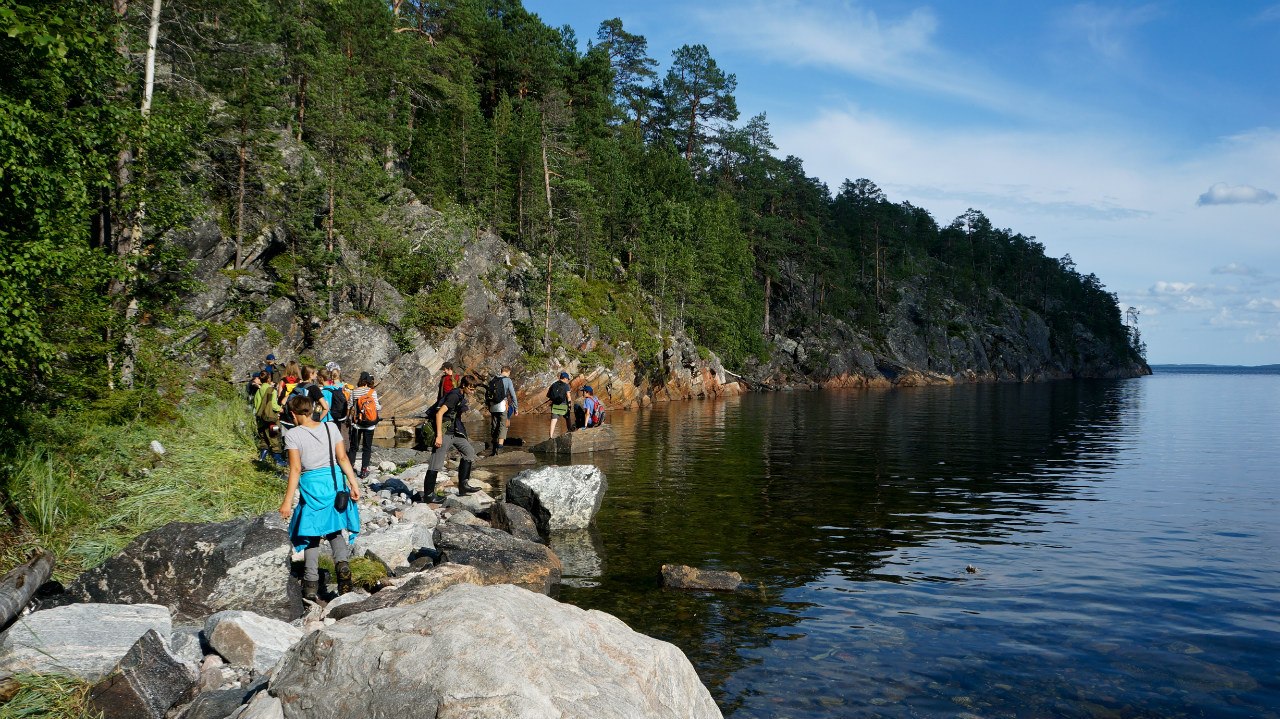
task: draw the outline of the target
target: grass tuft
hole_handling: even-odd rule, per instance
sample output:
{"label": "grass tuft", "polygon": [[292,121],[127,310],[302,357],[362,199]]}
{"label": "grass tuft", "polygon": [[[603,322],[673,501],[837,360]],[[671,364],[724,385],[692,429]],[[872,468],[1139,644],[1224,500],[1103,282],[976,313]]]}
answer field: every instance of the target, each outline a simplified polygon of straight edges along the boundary
{"label": "grass tuft", "polygon": [[12,678],[20,685],[17,692],[9,701],[0,706],[0,719],[33,719],[37,717],[44,719],[100,719],[102,713],[90,710],[88,695],[91,685],[81,680],[55,675],[18,675]]}

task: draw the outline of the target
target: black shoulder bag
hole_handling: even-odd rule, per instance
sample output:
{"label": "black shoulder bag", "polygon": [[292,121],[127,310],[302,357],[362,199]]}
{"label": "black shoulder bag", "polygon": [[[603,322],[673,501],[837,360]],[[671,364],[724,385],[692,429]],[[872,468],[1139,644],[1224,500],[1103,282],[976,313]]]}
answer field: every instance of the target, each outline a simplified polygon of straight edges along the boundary
{"label": "black shoulder bag", "polygon": [[332,435],[327,424],[324,424],[325,431],[329,446],[330,462],[330,467],[335,489],[334,508],[337,512],[342,513],[346,511],[351,496],[343,484],[343,488],[339,489],[336,473],[336,457],[332,442]]}

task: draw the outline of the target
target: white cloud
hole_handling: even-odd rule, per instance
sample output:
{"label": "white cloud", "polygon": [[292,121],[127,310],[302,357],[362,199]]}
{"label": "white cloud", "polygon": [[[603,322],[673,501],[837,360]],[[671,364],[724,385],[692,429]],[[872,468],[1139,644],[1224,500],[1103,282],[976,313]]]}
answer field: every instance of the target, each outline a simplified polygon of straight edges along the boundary
{"label": "white cloud", "polygon": [[1154,4],[1131,8],[1121,8],[1084,3],[1073,6],[1060,13],[1059,21],[1064,30],[1072,34],[1078,34],[1087,46],[1100,58],[1110,63],[1118,64],[1131,62],[1128,32],[1160,16],[1160,10]]}
{"label": "white cloud", "polygon": [[1240,204],[1266,204],[1276,200],[1277,196],[1269,191],[1247,185],[1234,186],[1223,183],[1215,183],[1207,191],[1199,196],[1196,204],[1200,206],[1213,205]]}
{"label": "white cloud", "polygon": [[1246,337],[1246,342],[1251,343],[1262,343],[1280,340],[1280,324],[1257,330]]}
{"label": "white cloud", "polygon": [[1245,305],[1245,309],[1256,312],[1265,313],[1275,313],[1280,312],[1280,299],[1260,298],[1256,298],[1251,300]]}
{"label": "white cloud", "polygon": [[1255,22],[1262,23],[1280,21],[1280,4],[1276,4],[1262,10],[1255,18]]}
{"label": "white cloud", "polygon": [[1237,275],[1254,278],[1262,276],[1262,272],[1256,268],[1233,262],[1226,265],[1212,267],[1211,273],[1217,275]]}
{"label": "white cloud", "polygon": [[1243,319],[1235,317],[1231,310],[1225,307],[1220,309],[1219,313],[1208,320],[1209,325],[1220,328],[1229,329],[1236,329],[1254,326],[1258,324],[1255,320]]}
{"label": "white cloud", "polygon": [[1037,93],[1005,83],[986,70],[940,48],[936,40],[940,21],[931,9],[921,6],[902,16],[889,19],[855,2],[822,5],[786,0],[776,2],[754,1],[730,3],[695,11],[706,32],[741,51],[789,65],[832,69],[894,89],[908,88],[936,95],[961,99],[974,105],[1022,116],[1038,112],[1051,117],[1058,109],[1037,107]]}

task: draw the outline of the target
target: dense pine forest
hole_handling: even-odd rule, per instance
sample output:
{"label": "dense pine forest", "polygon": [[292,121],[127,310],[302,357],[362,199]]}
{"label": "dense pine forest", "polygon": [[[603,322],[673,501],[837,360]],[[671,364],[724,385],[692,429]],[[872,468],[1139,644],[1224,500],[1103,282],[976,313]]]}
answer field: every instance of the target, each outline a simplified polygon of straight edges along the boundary
{"label": "dense pine forest", "polygon": [[[850,179],[833,188],[806,173],[801,157],[779,157],[765,115],[741,118],[734,97],[736,78],[700,44],[659,52],[616,19],[604,20],[590,39],[545,24],[516,0],[153,0],[70,0],[54,3],[4,1],[0,12],[0,313],[0,372],[6,427],[22,428],[24,410],[95,412],[110,422],[164,414],[189,377],[165,345],[192,325],[176,300],[199,289],[173,233],[210,213],[237,250],[223,272],[233,275],[250,265],[266,267],[277,294],[301,297],[299,310],[317,318],[370,306],[375,281],[386,281],[413,302],[404,323],[425,327],[459,322],[458,291],[446,278],[458,255],[449,243],[400,233],[394,218],[407,200],[419,200],[460,224],[493,231],[537,262],[528,293],[545,297],[544,316],[555,306],[588,307],[614,342],[628,341],[639,355],[656,351],[664,334],[677,328],[732,367],[765,360],[773,350],[772,308],[790,306],[788,330],[834,317],[871,337],[884,336],[885,311],[909,291],[926,317],[945,325],[944,303],[976,308],[1004,300],[1044,317],[1054,343],[1065,343],[1082,326],[1124,362],[1141,361],[1141,340],[1099,278],[1046,254],[1035,238],[995,226],[978,209],[941,222],[924,209],[888,198],[870,179]],[[535,319],[517,330],[532,362],[551,351],[556,339]],[[649,308],[640,322],[609,321],[622,306]],[[237,327],[225,322],[199,329],[214,343]]]}

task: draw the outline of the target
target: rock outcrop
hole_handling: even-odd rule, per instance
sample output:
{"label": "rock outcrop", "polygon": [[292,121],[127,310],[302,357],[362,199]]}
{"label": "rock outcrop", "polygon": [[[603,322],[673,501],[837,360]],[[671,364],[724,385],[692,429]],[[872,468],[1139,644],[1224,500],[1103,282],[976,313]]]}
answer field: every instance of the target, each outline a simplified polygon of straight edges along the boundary
{"label": "rock outcrop", "polygon": [[543,536],[558,531],[588,528],[599,510],[608,486],[603,473],[594,465],[575,465],[568,467],[543,467],[521,472],[509,481],[507,487],[507,500],[529,511]]}
{"label": "rock outcrop", "polygon": [[173,523],[136,537],[122,552],[76,578],[64,593],[47,603],[55,607],[80,601],[120,604],[158,604],[171,608],[177,621],[199,621],[216,612],[231,609],[246,609],[288,622],[302,615],[302,598],[297,580],[291,580],[288,567],[292,553],[284,521],[275,512],[254,518],[210,524]]}
{"label": "rock outcrop", "polygon": [[708,719],[722,715],[685,656],[674,646],[634,632],[615,617],[596,611],[585,611],[509,585],[482,587],[461,583],[424,602],[360,614],[314,632],[288,652],[277,668],[269,688],[290,719],[347,719],[353,716],[517,717],[525,719]]}
{"label": "rock outcrop", "polygon": [[561,561],[547,546],[519,539],[495,528],[445,523],[436,528],[435,545],[441,556],[441,561],[472,566],[478,570],[485,584],[510,583],[538,593],[548,594],[560,580],[562,571]]}
{"label": "rock outcrop", "polygon": [[159,636],[169,637],[172,627],[168,608],[153,604],[77,604],[38,611],[20,618],[0,636],[0,677],[21,673],[46,673],[63,674],[94,682],[112,671],[144,634],[153,631]]}

